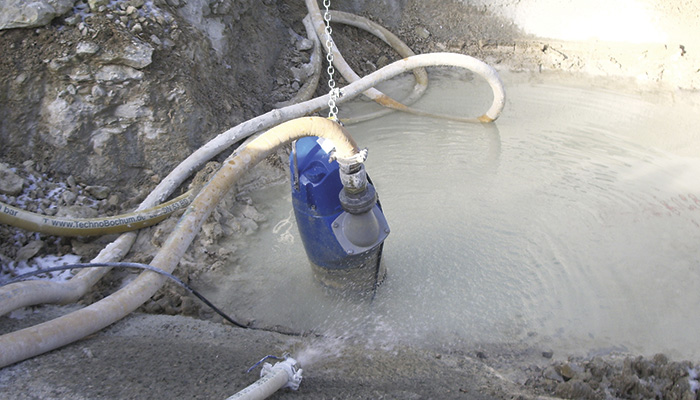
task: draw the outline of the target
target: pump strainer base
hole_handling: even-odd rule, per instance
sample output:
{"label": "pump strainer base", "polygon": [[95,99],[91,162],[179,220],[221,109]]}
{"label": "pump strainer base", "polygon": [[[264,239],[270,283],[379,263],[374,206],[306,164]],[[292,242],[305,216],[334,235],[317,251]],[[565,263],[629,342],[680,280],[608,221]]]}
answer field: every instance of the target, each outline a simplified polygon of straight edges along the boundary
{"label": "pump strainer base", "polygon": [[367,261],[363,263],[358,267],[342,269],[330,269],[321,267],[311,263],[312,270],[315,278],[320,284],[332,290],[347,293],[373,293],[378,286],[383,282],[387,274],[387,270],[385,265],[378,261],[380,257],[380,252],[375,252]]}

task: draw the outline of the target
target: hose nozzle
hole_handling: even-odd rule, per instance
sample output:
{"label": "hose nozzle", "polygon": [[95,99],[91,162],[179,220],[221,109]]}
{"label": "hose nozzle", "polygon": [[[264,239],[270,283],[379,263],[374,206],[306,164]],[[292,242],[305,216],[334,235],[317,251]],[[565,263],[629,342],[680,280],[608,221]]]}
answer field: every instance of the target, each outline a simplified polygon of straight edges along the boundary
{"label": "hose nozzle", "polygon": [[287,373],[288,379],[287,383],[281,388],[289,388],[296,391],[298,389],[302,379],[302,373],[303,371],[298,362],[293,358],[287,355],[286,355],[284,360],[273,365],[269,363],[264,363],[260,373],[261,378],[269,374],[276,373],[281,370]]}

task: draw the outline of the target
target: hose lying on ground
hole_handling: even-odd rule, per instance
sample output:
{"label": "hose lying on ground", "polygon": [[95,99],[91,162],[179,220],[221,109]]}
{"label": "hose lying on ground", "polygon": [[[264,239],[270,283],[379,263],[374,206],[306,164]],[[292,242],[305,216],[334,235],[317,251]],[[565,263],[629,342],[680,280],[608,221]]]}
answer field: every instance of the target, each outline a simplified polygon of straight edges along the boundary
{"label": "hose lying on ground", "polygon": [[[242,139],[284,121],[324,109],[328,101],[327,95],[314,102],[304,102],[302,108],[295,108],[293,112],[286,113],[287,107],[273,111],[239,125],[223,133],[192,154],[168,175],[142,203],[137,211],[156,206],[171,194],[193,171],[197,170],[207,161],[228,147]],[[15,286],[10,300],[7,292],[0,290],[0,315],[21,307],[44,303],[67,303],[75,301],[84,295],[90,287],[109,271],[95,269],[82,271],[67,282],[32,282],[22,283],[20,287]],[[373,34],[391,46],[403,57],[408,57],[414,54],[400,39],[387,30],[367,19],[347,13],[339,12],[331,12],[335,21],[363,29]],[[119,261],[128,251],[135,239],[134,234],[123,234],[95,258],[92,262],[108,262]],[[320,17],[320,11],[315,1],[307,1],[307,7],[310,14],[303,21],[309,38],[315,43],[312,59],[314,63],[314,73],[307,83],[317,82],[320,69],[320,57],[317,53],[318,37],[314,32],[311,16]],[[422,68],[415,68],[416,84],[411,95],[404,100],[404,104],[411,104],[421,96],[427,86],[427,75]],[[406,108],[392,100],[387,106],[395,103],[400,105],[399,109],[419,115],[452,119],[469,122],[489,122],[494,113],[490,112],[476,119],[443,116]],[[305,84],[300,91],[290,102],[308,98],[313,94],[313,84]],[[389,110],[383,110],[369,115],[341,120],[347,124],[358,122],[384,115]],[[359,78],[344,61],[341,54],[334,47],[339,65],[352,79]],[[354,97],[350,92],[346,90],[344,99],[338,99],[335,103],[340,104]],[[502,87],[498,90],[494,89],[494,104],[496,104],[499,93],[503,95]],[[368,86],[368,91],[380,97],[387,97]],[[316,25],[322,29],[323,21]]]}
{"label": "hose lying on ground", "polygon": [[[343,24],[352,26],[366,31],[377,37],[394,49],[402,58],[414,56],[415,54],[402,40],[388,30],[368,19],[353,14],[337,11],[331,12],[332,21]],[[410,95],[401,101],[401,106],[408,106],[416,102],[426,91],[428,84],[428,77],[425,68],[417,68],[412,71],[415,79],[415,84]],[[334,47],[334,63],[338,68],[342,75],[351,82],[361,78],[351,69],[335,46]],[[340,119],[345,124],[350,124],[362,122],[383,116],[395,111],[395,107],[389,107],[375,112],[357,117]],[[373,99],[378,99],[378,103],[384,105],[388,104],[393,106],[393,101],[375,89],[369,89],[369,94],[375,96]],[[319,25],[320,12],[316,16],[317,32],[325,34],[325,30],[319,30],[323,28],[323,22]],[[380,96],[376,97],[375,90]],[[407,107],[404,111],[411,109]]]}
{"label": "hose lying on ground", "polygon": [[[325,47],[326,51],[331,53],[333,58],[333,64],[347,81],[353,83],[361,78],[355,73],[346,61],[331,38],[326,31],[324,20],[316,0],[305,0],[308,12],[316,29],[316,32],[321,42],[326,43],[326,46],[330,45],[330,49]],[[392,99],[374,88],[368,88],[363,94],[377,103],[390,108],[399,109],[403,105]]]}
{"label": "hose lying on ground", "polygon": [[[39,325],[0,336],[0,367],[52,350],[93,333],[124,317],[148,300],[163,283],[164,278],[146,272],[122,289],[106,298],[81,310]],[[245,122],[221,134],[195,152],[171,172],[142,203],[139,209],[151,207],[162,198],[166,197],[186,179],[191,171],[197,170],[199,166],[240,138],[292,118],[320,110],[328,105],[329,94],[305,102],[269,112],[261,116]],[[470,56],[448,53],[433,53],[410,57],[393,63],[343,88],[339,103],[352,99],[370,87],[414,68],[434,66],[451,66],[469,69],[486,80],[492,89],[494,97],[488,111],[474,120],[488,122],[497,119],[505,104],[505,91],[496,71],[486,64]],[[183,221],[192,219],[191,214],[201,215],[212,210],[200,210],[204,201],[208,207],[214,207],[213,200],[198,200],[211,197],[211,182],[201,192],[187,210],[180,223],[151,264],[170,273],[199,229],[199,225],[189,222],[183,226]],[[241,152],[241,158],[226,161],[225,166],[232,162],[247,164],[254,159],[249,155],[244,158]],[[255,147],[267,141],[264,136],[239,151]],[[100,254],[102,258],[108,258],[118,249],[113,248]],[[14,284],[2,288],[12,297]],[[327,137],[325,132],[315,131],[309,135]],[[134,239],[126,237],[123,243]],[[337,147],[342,145],[334,140]]]}
{"label": "hose lying on ground", "polygon": [[147,264],[127,262],[111,262],[109,263],[81,263],[69,264],[58,267],[53,267],[37,270],[14,277],[12,281],[6,283],[0,284],[0,287],[19,282],[34,276],[59,271],[63,271],[75,269],[98,268],[134,268],[144,270],[148,270],[165,276],[173,281],[196,297],[227,321],[236,326],[243,328],[249,328],[249,327],[235,320],[217,307],[196,290],[172,274],[153,266]]}
{"label": "hose lying on ground", "polygon": [[[322,42],[330,43],[333,56],[333,64],[348,82],[354,82],[360,79],[345,60],[333,41],[329,39],[325,27],[324,19],[315,0],[306,0],[307,8],[315,26],[318,35]],[[392,34],[387,30],[368,20],[351,14],[334,11],[331,15],[331,21],[335,15],[339,22],[348,24],[370,32],[392,46],[405,58],[414,54],[407,46]],[[466,118],[458,116],[428,112],[409,107],[393,99],[374,88],[370,88],[363,94],[384,107],[420,116],[431,117],[469,123],[480,122],[491,122],[487,119]],[[409,97],[408,102],[416,101],[421,94],[414,93]],[[368,117],[373,118],[388,113],[384,110],[377,114],[373,114]],[[417,82],[416,88],[420,84],[423,78],[416,76]],[[427,74],[423,79],[427,87]],[[410,55],[404,55],[404,50],[409,51]],[[366,120],[362,116],[360,120]]]}
{"label": "hose lying on ground", "polygon": [[23,210],[0,202],[0,223],[11,225],[28,231],[60,236],[92,236],[126,232],[135,230],[154,225],[166,218],[175,211],[182,209],[190,204],[195,195],[194,191],[190,191],[172,200],[151,208],[121,215],[87,219],[49,216]]}
{"label": "hose lying on ground", "polygon": [[[150,264],[171,274],[206,219],[220,200],[243,173],[285,143],[306,136],[317,136],[329,139],[335,144],[338,157],[349,158],[358,153],[358,148],[354,141],[340,125],[324,118],[316,117],[308,117],[289,121],[270,130],[246,146],[238,149],[224,162],[221,168],[200,192],[181,218],[178,224]],[[128,285],[108,297],[82,309],[48,322],[0,336],[0,368],[73,342],[108,326],[132,312],[151,297],[162,285],[166,278],[152,272],[144,272]]]}
{"label": "hose lying on ground", "polygon": [[[32,213],[0,203],[3,207],[0,217],[0,222],[31,231],[60,236],[88,236],[127,232],[153,225],[163,220],[176,211],[184,208],[191,203],[197,191],[193,189],[170,201],[154,207],[116,216],[88,219],[79,219],[59,218]],[[32,305],[52,303],[65,304],[77,301],[100,279],[109,272],[109,269],[96,269],[84,270],[66,282],[37,281],[19,282],[6,288],[0,286],[0,315],[4,315],[14,310]],[[103,249],[93,262],[107,262],[120,259],[126,254],[136,238],[136,233],[126,233]]]}
{"label": "hose lying on ground", "polygon": [[[326,94],[304,102],[271,111],[242,123],[220,134],[194,152],[165,177],[143,202],[141,206],[150,207],[159,203],[171,193],[194,171],[198,170],[204,163],[236,142],[257,132],[262,131],[285,121],[311,114],[327,108],[330,96]],[[496,70],[481,61],[469,56],[450,53],[430,53],[410,57],[393,63],[341,89],[342,96],[336,102],[341,104],[350,100],[370,88],[412,69],[431,66],[451,66],[470,70],[488,82],[493,92],[494,97],[490,107],[482,116],[467,119],[471,122],[490,122],[498,118],[505,104],[505,91]]]}

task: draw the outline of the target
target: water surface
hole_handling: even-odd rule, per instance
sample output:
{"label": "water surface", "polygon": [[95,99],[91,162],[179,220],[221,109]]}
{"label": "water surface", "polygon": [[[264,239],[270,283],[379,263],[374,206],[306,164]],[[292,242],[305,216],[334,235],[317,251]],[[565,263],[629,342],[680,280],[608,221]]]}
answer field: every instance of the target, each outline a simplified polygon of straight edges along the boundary
{"label": "water surface", "polygon": [[[683,157],[685,144],[700,127],[700,113],[688,113],[688,106],[668,97],[587,87],[585,82],[534,83],[519,76],[506,77],[508,100],[504,113],[494,126],[481,126],[395,114],[348,128],[361,146],[370,148],[367,168],[377,188],[392,231],[383,250],[389,275],[372,303],[327,294],[314,281],[295,227],[288,182],[252,193],[257,206],[270,217],[248,244],[235,243],[246,255],[229,269],[218,288],[206,294],[230,313],[263,325],[278,325],[336,335],[352,335],[380,347],[402,342],[418,345],[458,343],[534,341],[571,355],[619,349],[648,354],[664,351],[675,357],[700,360],[700,247],[700,158]],[[418,106],[427,109],[476,115],[491,102],[487,86],[457,72],[432,73],[431,89]],[[359,101],[354,105],[341,107],[341,115],[372,107]]]}

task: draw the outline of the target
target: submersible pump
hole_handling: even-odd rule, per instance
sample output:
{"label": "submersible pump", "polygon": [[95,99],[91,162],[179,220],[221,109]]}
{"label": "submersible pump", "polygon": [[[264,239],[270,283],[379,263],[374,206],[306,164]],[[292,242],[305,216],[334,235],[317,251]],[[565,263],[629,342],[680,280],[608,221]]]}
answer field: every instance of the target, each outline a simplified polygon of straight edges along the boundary
{"label": "submersible pump", "polygon": [[298,228],[306,252],[317,280],[327,287],[344,290],[366,291],[375,290],[385,277],[386,269],[381,262],[383,244],[390,231],[375,190],[368,177],[363,164],[366,151],[361,153],[360,159],[345,160],[333,157],[333,145],[329,140],[316,137],[304,137],[293,144],[290,161],[292,201]]}

